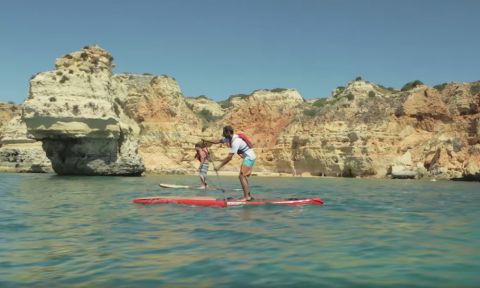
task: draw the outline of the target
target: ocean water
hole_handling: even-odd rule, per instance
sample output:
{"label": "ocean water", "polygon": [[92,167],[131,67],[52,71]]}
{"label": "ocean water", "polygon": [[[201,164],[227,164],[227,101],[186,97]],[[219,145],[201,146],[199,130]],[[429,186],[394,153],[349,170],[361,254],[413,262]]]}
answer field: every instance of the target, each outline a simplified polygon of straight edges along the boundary
{"label": "ocean water", "polygon": [[[380,180],[314,178],[251,178],[253,196],[260,198],[280,198],[318,196],[325,200],[325,205],[296,207],[280,206],[235,207],[227,208],[132,204],[133,198],[158,195],[209,195],[224,198],[222,191],[208,191],[161,189],[157,183],[196,184],[199,180],[192,176],[98,177],[65,177],[37,174],[0,174],[0,287],[292,287],[478,287],[480,283],[480,183],[438,181]],[[236,177],[211,177],[212,182],[230,189],[226,196],[241,197]]]}

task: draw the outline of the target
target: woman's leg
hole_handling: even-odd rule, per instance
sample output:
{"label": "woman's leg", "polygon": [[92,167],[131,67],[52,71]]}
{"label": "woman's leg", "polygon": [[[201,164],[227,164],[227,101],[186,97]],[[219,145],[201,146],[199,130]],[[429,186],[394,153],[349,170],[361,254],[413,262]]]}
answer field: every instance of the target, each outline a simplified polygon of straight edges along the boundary
{"label": "woman's leg", "polygon": [[250,194],[250,190],[248,181],[247,177],[240,173],[239,178],[243,191],[243,196],[242,200],[246,200],[247,201],[251,199]]}

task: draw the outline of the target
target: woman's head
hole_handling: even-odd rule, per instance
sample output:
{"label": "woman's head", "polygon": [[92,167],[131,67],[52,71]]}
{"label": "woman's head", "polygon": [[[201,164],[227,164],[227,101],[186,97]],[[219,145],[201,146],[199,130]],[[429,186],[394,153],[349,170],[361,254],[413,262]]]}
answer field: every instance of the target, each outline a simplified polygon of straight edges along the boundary
{"label": "woman's head", "polygon": [[233,127],[228,125],[223,128],[223,137],[228,138],[232,138],[233,134],[234,134],[234,130]]}

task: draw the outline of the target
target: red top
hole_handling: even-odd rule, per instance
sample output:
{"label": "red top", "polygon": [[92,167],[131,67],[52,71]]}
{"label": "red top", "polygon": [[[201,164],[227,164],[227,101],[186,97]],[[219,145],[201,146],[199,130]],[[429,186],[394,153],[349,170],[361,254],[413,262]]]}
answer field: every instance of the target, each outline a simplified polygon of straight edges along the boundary
{"label": "red top", "polygon": [[197,160],[203,163],[203,162],[208,161],[209,153],[208,149],[206,148],[202,148],[198,150],[197,151],[195,157]]}

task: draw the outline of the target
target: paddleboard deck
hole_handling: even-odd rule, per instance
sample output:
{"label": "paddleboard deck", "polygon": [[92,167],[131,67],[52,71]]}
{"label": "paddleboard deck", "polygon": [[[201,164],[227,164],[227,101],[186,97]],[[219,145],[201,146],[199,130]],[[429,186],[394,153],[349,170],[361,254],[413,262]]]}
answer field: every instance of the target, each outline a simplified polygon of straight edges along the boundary
{"label": "paddleboard deck", "polygon": [[168,196],[155,196],[151,197],[144,197],[133,200],[133,203],[144,204],[178,204],[200,206],[205,206],[226,207],[248,205],[266,205],[266,204],[295,206],[308,205],[322,205],[325,203],[319,198],[293,198],[281,200],[277,200],[255,199],[251,201],[243,201],[232,199],[219,199],[211,197],[190,197]]}

